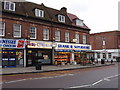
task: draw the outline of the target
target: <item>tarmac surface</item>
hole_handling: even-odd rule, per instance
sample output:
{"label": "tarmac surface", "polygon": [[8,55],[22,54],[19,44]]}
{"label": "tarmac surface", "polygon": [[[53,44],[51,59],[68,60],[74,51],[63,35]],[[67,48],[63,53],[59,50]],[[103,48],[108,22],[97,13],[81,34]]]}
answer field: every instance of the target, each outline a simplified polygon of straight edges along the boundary
{"label": "tarmac surface", "polygon": [[0,72],[1,70],[0,75],[5,75],[18,74],[33,73],[37,73],[48,72],[57,71],[70,70],[77,69],[92,68],[105,66],[114,65],[116,64],[112,63],[114,64],[108,63],[106,64],[94,64],[96,65],[89,64],[84,66],[79,64],[73,65],[56,65],[58,66],[52,65],[43,65],[41,68],[41,70],[36,70],[36,67],[35,66],[29,67],[22,67],[8,68],[1,68],[0,70]]}

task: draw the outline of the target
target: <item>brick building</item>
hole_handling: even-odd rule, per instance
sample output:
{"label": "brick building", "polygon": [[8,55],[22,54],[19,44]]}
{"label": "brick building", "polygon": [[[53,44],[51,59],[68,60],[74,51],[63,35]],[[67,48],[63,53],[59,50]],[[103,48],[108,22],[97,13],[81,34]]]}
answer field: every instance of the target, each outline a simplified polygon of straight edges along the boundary
{"label": "brick building", "polygon": [[110,31],[106,32],[96,33],[90,35],[90,43],[92,46],[92,51],[93,49],[96,53],[94,55],[95,58],[99,60],[103,59],[104,57],[106,60],[110,60],[109,61],[113,59],[113,60],[117,60],[115,59],[120,56],[120,31],[116,30],[114,31]]}
{"label": "brick building", "polygon": [[[76,61],[77,63],[76,57],[80,57],[80,56],[83,52],[84,54],[90,51],[91,47],[89,39],[89,35],[90,29],[84,24],[83,20],[79,19],[76,15],[68,13],[66,8],[64,7],[59,10],[54,9],[46,6],[42,3],[41,5],[30,2],[18,2],[4,1],[6,2],[2,2],[2,16],[0,20],[0,30],[1,34],[0,35],[1,39],[0,41],[0,45],[2,48],[2,65],[3,67],[20,66],[33,66],[37,63],[35,62],[41,61],[43,65],[44,64],[54,64],[55,61],[59,62],[63,62],[72,63],[72,61]],[[89,58],[89,55],[86,54],[86,58]]]}

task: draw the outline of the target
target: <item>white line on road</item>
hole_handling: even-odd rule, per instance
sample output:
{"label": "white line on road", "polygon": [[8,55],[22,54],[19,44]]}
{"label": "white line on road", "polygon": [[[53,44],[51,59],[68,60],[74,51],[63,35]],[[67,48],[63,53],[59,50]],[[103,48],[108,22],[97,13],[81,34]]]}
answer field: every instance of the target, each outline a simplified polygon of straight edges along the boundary
{"label": "white line on road", "polygon": [[48,79],[61,77],[68,76],[73,76],[75,74],[63,74],[65,75],[60,75],[51,77],[47,77],[35,78],[30,78],[18,80],[11,81],[0,83],[0,84],[7,83],[13,83],[22,81],[29,80],[44,79]]}
{"label": "white line on road", "polygon": [[81,85],[83,86],[79,86],[69,87],[70,88],[79,88],[88,87],[92,85]]}
{"label": "white line on road", "polygon": [[96,82],[91,85],[95,85],[103,81],[104,80],[100,80]]}
{"label": "white line on road", "polygon": [[113,78],[119,76],[120,74],[115,75],[111,76],[110,76],[103,79],[99,80],[92,84],[84,85],[79,86],[67,87],[70,88],[80,88],[93,86],[100,83],[101,82],[105,80],[106,81],[110,81],[110,78]]}

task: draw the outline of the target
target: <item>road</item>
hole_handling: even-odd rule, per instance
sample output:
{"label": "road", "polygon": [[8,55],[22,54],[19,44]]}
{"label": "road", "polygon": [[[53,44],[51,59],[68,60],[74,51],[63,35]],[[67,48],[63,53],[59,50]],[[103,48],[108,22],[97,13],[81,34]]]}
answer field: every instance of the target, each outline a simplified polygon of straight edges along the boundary
{"label": "road", "polygon": [[82,69],[73,70],[65,71],[49,72],[43,73],[29,74],[7,75],[3,76],[3,88],[61,88],[65,89],[82,88],[118,88],[118,76],[119,78],[118,69],[118,65],[111,65],[113,66],[108,66],[92,68]]}

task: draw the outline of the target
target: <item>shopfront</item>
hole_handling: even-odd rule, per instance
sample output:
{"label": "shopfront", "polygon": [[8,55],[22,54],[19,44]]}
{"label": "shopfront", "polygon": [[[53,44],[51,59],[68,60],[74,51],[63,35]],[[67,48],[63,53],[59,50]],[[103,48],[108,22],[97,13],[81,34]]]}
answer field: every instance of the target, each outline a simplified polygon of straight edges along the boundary
{"label": "shopfront", "polygon": [[23,66],[24,60],[24,56],[22,55],[24,55],[25,41],[23,40],[7,39],[0,39],[0,46],[2,50],[1,54],[2,52],[2,65],[3,69],[5,67],[10,67]]}
{"label": "shopfront", "polygon": [[27,50],[27,54],[26,58],[27,62],[26,61],[28,67],[29,66],[35,66],[36,64],[36,63],[40,62],[44,65],[52,64],[52,42],[37,41],[33,41],[31,40],[28,46]]}
{"label": "shopfront", "polygon": [[91,50],[91,46],[89,45],[78,44],[68,43],[56,43],[55,51],[55,55],[54,60],[55,58],[55,65],[57,61],[57,64],[60,64],[61,61],[61,63],[65,62],[65,64],[69,64],[67,63],[72,64],[78,64],[84,61],[87,61],[89,59],[88,52],[89,51]]}

